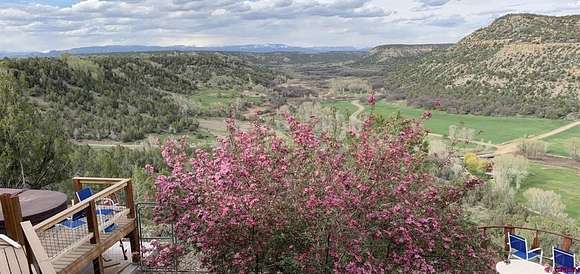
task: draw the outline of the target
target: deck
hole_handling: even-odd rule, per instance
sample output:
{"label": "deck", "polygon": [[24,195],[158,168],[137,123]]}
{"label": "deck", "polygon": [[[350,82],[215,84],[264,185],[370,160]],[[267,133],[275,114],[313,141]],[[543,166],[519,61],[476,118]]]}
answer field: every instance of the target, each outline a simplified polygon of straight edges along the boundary
{"label": "deck", "polygon": [[30,274],[29,270],[27,260],[24,249],[20,246],[16,247],[0,238],[0,274]]}
{"label": "deck", "polygon": [[[41,273],[79,273],[88,266],[93,265],[95,273],[104,273],[104,261],[102,255],[110,248],[124,238],[129,238],[134,252],[138,252],[139,245],[137,228],[135,220],[135,209],[133,199],[131,179],[99,178],[74,178],[73,183],[75,190],[79,190],[83,187],[89,186],[96,191],[91,197],[65,210],[38,224],[33,226],[28,222],[23,222],[22,227],[26,240],[27,247],[31,250],[32,260]],[[81,224],[72,228],[64,225],[67,220],[80,220]]]}

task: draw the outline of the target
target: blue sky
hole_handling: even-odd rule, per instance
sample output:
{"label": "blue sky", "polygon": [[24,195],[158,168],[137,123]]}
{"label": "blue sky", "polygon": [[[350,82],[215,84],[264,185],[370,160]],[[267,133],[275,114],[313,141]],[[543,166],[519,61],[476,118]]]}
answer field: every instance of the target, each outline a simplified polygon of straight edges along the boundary
{"label": "blue sky", "polygon": [[300,46],[347,46],[368,47],[391,43],[434,43],[455,42],[477,29],[485,26],[503,14],[527,12],[554,15],[580,14],[580,0],[351,0],[76,0],[0,0],[0,51],[41,51],[100,45],[197,45],[201,46],[264,43],[283,43]]}

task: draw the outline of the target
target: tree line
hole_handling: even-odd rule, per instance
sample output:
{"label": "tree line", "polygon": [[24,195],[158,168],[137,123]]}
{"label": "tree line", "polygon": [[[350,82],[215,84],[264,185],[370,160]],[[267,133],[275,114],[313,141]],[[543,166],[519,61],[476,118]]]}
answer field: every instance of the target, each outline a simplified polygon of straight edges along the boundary
{"label": "tree line", "polygon": [[131,141],[144,138],[148,133],[179,132],[193,132],[197,130],[198,123],[195,118],[204,110],[183,106],[174,96],[179,95],[194,95],[202,88],[210,87],[220,89],[241,89],[246,85],[260,84],[264,86],[270,86],[274,76],[271,71],[257,67],[232,56],[213,54],[144,54],[77,56],[66,55],[58,58],[37,58],[5,59],[0,62],[0,68],[5,71],[19,89],[22,95],[30,98],[43,114],[53,110],[63,123],[66,136],[77,139],[108,139],[124,141]]}

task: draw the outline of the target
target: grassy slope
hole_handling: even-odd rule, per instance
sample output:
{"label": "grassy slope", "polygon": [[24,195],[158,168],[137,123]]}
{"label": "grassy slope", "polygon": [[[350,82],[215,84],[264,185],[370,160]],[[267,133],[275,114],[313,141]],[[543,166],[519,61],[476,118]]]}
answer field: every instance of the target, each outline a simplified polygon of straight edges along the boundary
{"label": "grassy slope", "polygon": [[523,185],[518,194],[518,200],[523,202],[523,193],[526,189],[534,187],[546,190],[551,190],[561,195],[563,201],[566,206],[566,213],[571,217],[579,221],[580,221],[580,172],[572,169],[546,166],[538,164],[532,164],[530,167],[530,174]]}
{"label": "grassy slope", "polygon": [[[242,98],[237,91],[233,90],[206,89],[204,89],[189,97],[193,100],[199,103],[204,106],[209,105],[209,106],[219,104],[229,104],[234,102],[238,98]],[[246,101],[255,102],[259,102],[261,98],[255,97],[243,97]]]}
{"label": "grassy slope", "polygon": [[188,105],[192,105],[193,108],[201,110],[203,112],[213,111],[217,109],[225,109],[235,102],[239,99],[242,101],[250,103],[258,104],[262,102],[262,98],[256,97],[244,96],[240,95],[239,91],[233,90],[224,90],[212,88],[206,88],[198,91],[195,94],[191,95],[173,94],[178,103]]}
{"label": "grassy slope", "polygon": [[[448,134],[449,125],[463,125],[467,127],[476,129],[480,131],[479,135],[475,139],[479,140],[490,141],[496,144],[519,138],[525,135],[534,135],[552,130],[568,123],[562,120],[552,120],[536,118],[512,117],[498,117],[467,115],[451,114],[440,111],[433,111],[431,119],[427,121],[426,127],[430,129],[435,133],[444,135]],[[424,110],[409,107],[399,104],[395,104],[383,102],[376,103],[376,110],[379,114],[387,116],[392,115],[398,111],[405,117],[419,117]],[[357,109],[349,102],[337,102],[332,104],[338,109],[345,112],[352,113]]]}
{"label": "grassy slope", "polygon": [[553,154],[565,156],[570,156],[568,152],[567,143],[571,138],[576,137],[576,138],[580,137],[580,126],[577,126],[569,130],[545,139],[549,144],[548,152]]}

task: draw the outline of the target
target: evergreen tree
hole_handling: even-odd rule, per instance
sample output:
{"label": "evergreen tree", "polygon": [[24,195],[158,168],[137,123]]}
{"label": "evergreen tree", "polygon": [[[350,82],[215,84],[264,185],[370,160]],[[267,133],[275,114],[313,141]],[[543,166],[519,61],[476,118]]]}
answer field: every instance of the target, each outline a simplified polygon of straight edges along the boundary
{"label": "evergreen tree", "polygon": [[70,145],[59,123],[54,114],[37,112],[33,107],[19,91],[14,83],[10,81],[5,77],[0,76],[0,187],[17,188],[31,188],[35,189],[46,188],[67,178],[69,166],[68,156],[70,149]]}

